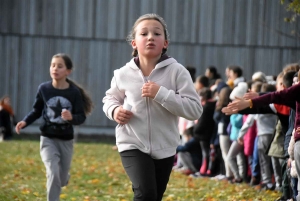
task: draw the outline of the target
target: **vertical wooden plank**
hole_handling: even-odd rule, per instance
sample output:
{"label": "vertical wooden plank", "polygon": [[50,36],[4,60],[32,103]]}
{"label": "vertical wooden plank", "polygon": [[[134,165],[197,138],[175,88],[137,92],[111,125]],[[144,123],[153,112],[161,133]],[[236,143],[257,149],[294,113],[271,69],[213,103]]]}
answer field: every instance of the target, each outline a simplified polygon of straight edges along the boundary
{"label": "vertical wooden plank", "polygon": [[224,30],[224,23],[222,23],[225,13],[224,4],[226,4],[225,1],[220,1],[216,0],[214,1],[215,5],[215,21],[213,22],[214,28],[214,32],[212,33],[214,36],[214,43],[217,44],[223,44],[223,40]]}

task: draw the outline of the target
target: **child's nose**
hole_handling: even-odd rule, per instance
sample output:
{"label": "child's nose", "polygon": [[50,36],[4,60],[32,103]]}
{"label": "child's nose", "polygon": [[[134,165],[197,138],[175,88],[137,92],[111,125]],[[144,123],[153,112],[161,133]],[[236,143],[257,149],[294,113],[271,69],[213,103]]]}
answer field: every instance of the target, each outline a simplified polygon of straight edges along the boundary
{"label": "child's nose", "polygon": [[148,36],[148,40],[154,39],[153,38],[154,34],[149,33]]}

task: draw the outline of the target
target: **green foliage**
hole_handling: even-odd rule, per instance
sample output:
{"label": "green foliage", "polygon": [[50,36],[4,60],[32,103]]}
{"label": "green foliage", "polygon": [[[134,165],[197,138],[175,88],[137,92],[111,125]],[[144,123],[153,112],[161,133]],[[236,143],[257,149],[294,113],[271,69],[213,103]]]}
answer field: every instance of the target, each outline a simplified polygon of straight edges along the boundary
{"label": "green foliage", "polygon": [[[74,147],[74,153],[71,170],[71,179],[68,186],[63,188],[60,201],[127,201],[132,200],[133,195],[130,182],[123,168],[117,151],[112,149],[112,145],[96,143],[77,143]],[[39,142],[35,141],[12,141],[0,143],[0,159],[1,163],[0,168],[0,200],[3,201],[42,201],[46,200],[46,184],[45,169],[39,154]],[[279,192],[271,191],[263,191],[256,188],[252,188],[245,184],[230,184],[224,181],[216,181],[209,178],[191,178],[173,171],[163,201],[199,201],[242,200],[263,201],[274,200],[280,196]]]}
{"label": "green foliage", "polygon": [[284,0],[281,0],[281,4],[285,5],[286,6],[286,10],[290,12],[292,12],[292,16],[288,18],[283,19],[287,22],[292,22],[296,21],[296,19],[300,14],[300,0],[292,0],[288,1]]}

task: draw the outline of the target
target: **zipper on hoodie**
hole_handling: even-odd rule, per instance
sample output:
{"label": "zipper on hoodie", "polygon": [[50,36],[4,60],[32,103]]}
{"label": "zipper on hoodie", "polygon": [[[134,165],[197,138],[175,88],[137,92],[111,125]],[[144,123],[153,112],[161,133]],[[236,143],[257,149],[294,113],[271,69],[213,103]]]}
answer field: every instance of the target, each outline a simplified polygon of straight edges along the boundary
{"label": "zipper on hoodie", "polygon": [[[149,147],[150,151],[149,153],[150,157],[152,154],[152,150],[151,135],[150,117],[150,110],[149,97],[146,97],[146,106],[147,110],[148,122],[147,121],[148,125],[148,129],[149,127],[148,132],[149,130],[148,134],[149,138],[148,137],[149,141]],[[148,80],[143,74],[141,70],[139,70],[140,74],[141,75],[144,82],[145,83],[149,82],[148,81]],[[152,72],[150,74],[148,77],[149,79],[149,76],[150,76]]]}

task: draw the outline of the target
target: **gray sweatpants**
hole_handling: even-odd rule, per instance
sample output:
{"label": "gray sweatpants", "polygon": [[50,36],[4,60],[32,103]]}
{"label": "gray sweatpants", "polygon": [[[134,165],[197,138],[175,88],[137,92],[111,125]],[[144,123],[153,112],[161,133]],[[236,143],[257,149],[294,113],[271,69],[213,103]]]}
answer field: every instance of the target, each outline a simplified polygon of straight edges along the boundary
{"label": "gray sweatpants", "polygon": [[41,136],[40,141],[40,154],[43,162],[46,168],[47,184],[47,201],[59,201],[61,191],[61,187],[68,185],[69,175],[69,171],[71,163],[73,152],[73,140],[63,140],[52,138],[45,137]]}
{"label": "gray sweatpants", "polygon": [[[295,142],[294,149],[294,155],[296,170],[298,175],[300,175],[300,140],[299,140]],[[298,182],[297,186],[298,192],[297,198],[296,196],[297,201],[300,201],[300,180],[298,177]],[[295,135],[297,135],[296,132]]]}
{"label": "gray sweatpants", "polygon": [[262,179],[262,183],[267,184],[271,184],[272,182],[272,176],[271,169],[269,168],[273,167],[271,165],[271,157],[266,154],[268,147],[272,140],[272,134],[266,134],[262,135],[258,135],[258,146],[259,160],[261,172]]}
{"label": "gray sweatpants", "polygon": [[272,156],[271,158],[273,170],[274,171],[274,175],[276,184],[276,187],[278,187],[282,185],[282,173],[281,169],[283,162],[284,164],[284,159],[276,157],[274,157]]}
{"label": "gray sweatpants", "polygon": [[227,155],[231,145],[231,143],[230,139],[228,135],[219,135],[220,147],[225,167],[225,170],[226,174],[225,172],[226,177],[230,177],[234,175],[233,174],[231,170],[227,159]]}
{"label": "gray sweatpants", "polygon": [[246,168],[245,163],[246,165],[244,151],[244,146],[239,144],[237,141],[233,141],[228,152],[227,157],[227,163],[229,164],[230,168],[233,173],[235,179],[244,179],[244,176],[246,176]]}
{"label": "gray sweatpants", "polygon": [[200,170],[197,170],[193,163],[191,155],[189,152],[178,152],[178,156],[180,156],[182,164],[183,164],[183,166],[193,171],[193,172],[197,172]]}

